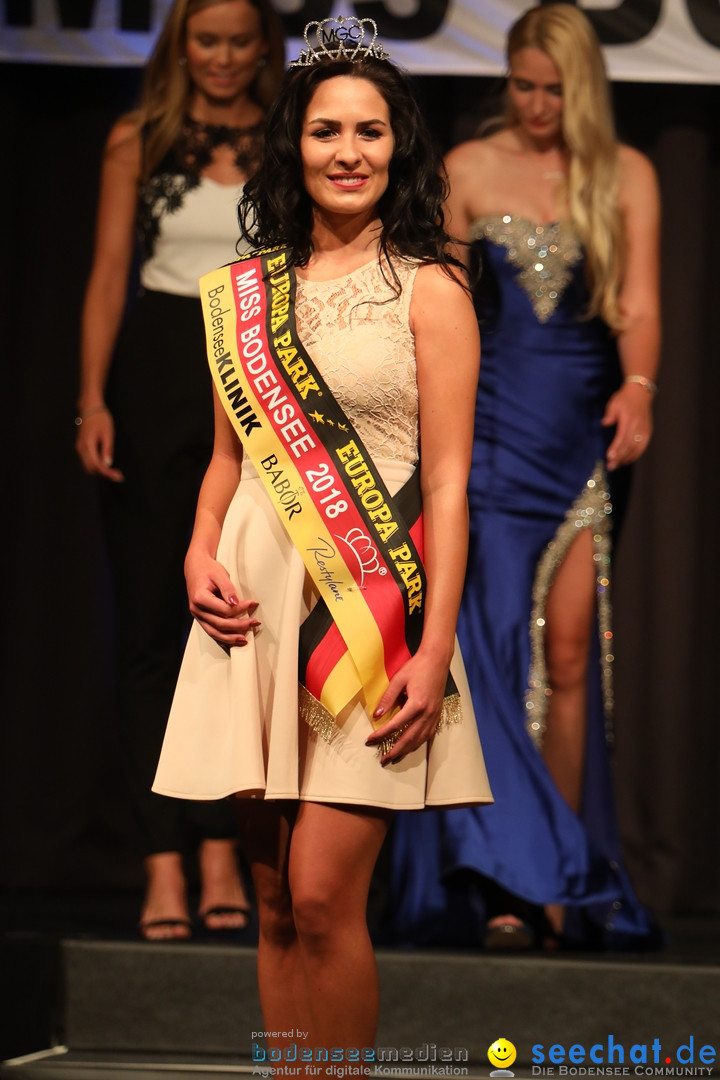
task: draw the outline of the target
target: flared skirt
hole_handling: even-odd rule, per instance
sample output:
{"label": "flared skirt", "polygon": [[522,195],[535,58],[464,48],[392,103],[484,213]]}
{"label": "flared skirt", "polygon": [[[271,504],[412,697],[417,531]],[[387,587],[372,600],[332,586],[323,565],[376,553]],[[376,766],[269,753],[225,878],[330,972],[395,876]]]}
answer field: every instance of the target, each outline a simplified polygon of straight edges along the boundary
{"label": "flared skirt", "polygon": [[[329,803],[369,805],[393,809],[418,809],[428,806],[462,806],[492,802],[464,667],[457,647],[451,669],[462,699],[462,720],[442,725],[431,742],[410,753],[397,766],[381,767],[379,751],[364,744],[372,729],[365,709],[358,703],[341,720],[338,730],[328,740],[299,718],[298,645],[300,625],[318,599],[298,551],[293,546],[251,463],[243,462],[243,476],[226,516],[217,555],[242,597],[255,599],[260,627],[248,636],[247,646],[224,649],[194,623],[188,640],[153,789],[165,795],[195,799],[214,799],[230,794],[269,799],[297,799]],[[398,462],[379,461],[378,466],[391,494],[397,492],[413,469]]]}

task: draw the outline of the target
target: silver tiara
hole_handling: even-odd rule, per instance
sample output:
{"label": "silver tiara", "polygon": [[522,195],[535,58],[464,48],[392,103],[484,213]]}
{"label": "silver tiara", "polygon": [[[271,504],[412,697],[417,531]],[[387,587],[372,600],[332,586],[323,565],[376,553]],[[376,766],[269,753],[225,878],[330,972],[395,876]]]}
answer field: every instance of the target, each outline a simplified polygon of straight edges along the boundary
{"label": "silver tiara", "polygon": [[[377,42],[378,32],[376,23],[371,18],[361,18],[340,16],[307,23],[303,35],[307,48],[301,51],[297,59],[289,63],[288,67],[307,66],[329,59],[359,62],[369,57],[381,60],[388,59],[388,55],[385,51],[381,43]],[[314,41],[309,40],[314,35]]]}

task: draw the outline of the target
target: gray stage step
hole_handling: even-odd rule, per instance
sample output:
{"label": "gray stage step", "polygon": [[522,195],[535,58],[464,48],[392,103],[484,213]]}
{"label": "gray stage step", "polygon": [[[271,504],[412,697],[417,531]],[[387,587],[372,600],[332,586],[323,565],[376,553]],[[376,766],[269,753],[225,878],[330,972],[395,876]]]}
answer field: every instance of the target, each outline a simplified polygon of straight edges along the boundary
{"label": "gray stage step", "polygon": [[194,1080],[200,1077],[212,1078],[247,1078],[251,1073],[252,1066],[218,1056],[198,1055],[188,1058],[178,1055],[125,1054],[113,1052],[91,1052],[73,1051],[60,1045],[51,1050],[5,1062],[0,1071],[0,1075],[8,1080]]}
{"label": "gray stage step", "polygon": [[[199,1080],[203,1078],[207,1080],[248,1080],[253,1074],[253,1063],[239,1063],[219,1057],[197,1055],[189,1059],[165,1055],[161,1060],[150,1055],[96,1054],[73,1052],[64,1047],[59,1048],[5,1064],[0,1072],[8,1080]],[[485,1080],[487,1073],[468,1068],[463,1080]],[[403,1072],[403,1080],[426,1080],[426,1074],[408,1072]],[[515,1080],[531,1080],[527,1074],[515,1070]],[[371,1073],[368,1080],[384,1080],[385,1073]]]}
{"label": "gray stage step", "polygon": [[[593,1047],[606,1058],[610,1038],[617,1048],[609,1064],[629,1067],[629,1077],[651,1075],[653,1041],[661,1052],[657,1067],[699,1066],[720,1075],[718,1061],[703,1063],[698,1056],[703,1045],[720,1049],[720,966],[666,964],[662,959],[593,957],[582,959],[558,956],[492,957],[478,953],[379,951],[381,1011],[377,1045],[399,1054],[395,1067],[423,1061],[440,1063],[439,1048],[451,1048],[455,1064],[486,1077],[490,1070],[486,1050],[499,1036],[511,1040],[517,1049],[516,1074],[532,1075],[533,1055],[548,1054],[550,1045]],[[184,1065],[176,1073],[187,1075],[186,1066],[203,1061],[236,1070],[251,1059],[251,1044],[263,1030],[255,981],[256,949],[194,943],[166,945],[76,940],[61,942],[54,1039],[88,1062],[105,1060],[107,1076],[132,1060],[143,1066],[148,1076],[175,1076],[158,1068],[159,1063]],[[4,1068],[2,1076],[71,1076],[72,1060],[60,1054],[51,1061]],[[648,1046],[650,1055],[640,1074],[629,1057],[632,1047]],[[678,1047],[692,1045],[693,1061],[678,1060]],[[76,1076],[90,1080],[89,1068],[76,1059]],[[108,1054],[116,1056],[116,1065],[107,1065]],[[556,1063],[554,1077],[562,1076]]]}

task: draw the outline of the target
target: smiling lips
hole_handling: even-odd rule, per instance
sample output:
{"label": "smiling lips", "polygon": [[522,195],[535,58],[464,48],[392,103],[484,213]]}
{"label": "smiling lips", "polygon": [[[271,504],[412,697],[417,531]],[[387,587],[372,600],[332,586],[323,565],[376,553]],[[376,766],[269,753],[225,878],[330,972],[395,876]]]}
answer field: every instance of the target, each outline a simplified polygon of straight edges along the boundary
{"label": "smiling lips", "polygon": [[332,174],[327,177],[334,184],[345,189],[358,187],[365,183],[368,178],[363,174],[346,174]]}

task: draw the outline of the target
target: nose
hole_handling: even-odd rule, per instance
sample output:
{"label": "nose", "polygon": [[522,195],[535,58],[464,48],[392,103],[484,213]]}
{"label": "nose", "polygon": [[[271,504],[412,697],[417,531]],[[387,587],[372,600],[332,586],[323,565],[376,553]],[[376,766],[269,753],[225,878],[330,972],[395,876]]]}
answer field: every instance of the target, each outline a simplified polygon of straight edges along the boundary
{"label": "nose", "polygon": [[229,42],[223,42],[218,44],[216,52],[216,62],[222,66],[230,66],[232,59],[232,49]]}
{"label": "nose", "polygon": [[531,102],[531,108],[533,115],[538,116],[542,114],[545,104],[544,92],[539,89],[533,91]]}
{"label": "nose", "polygon": [[362,156],[355,133],[349,133],[340,137],[336,147],[335,156],[338,163],[346,168],[350,168],[358,164]]}

